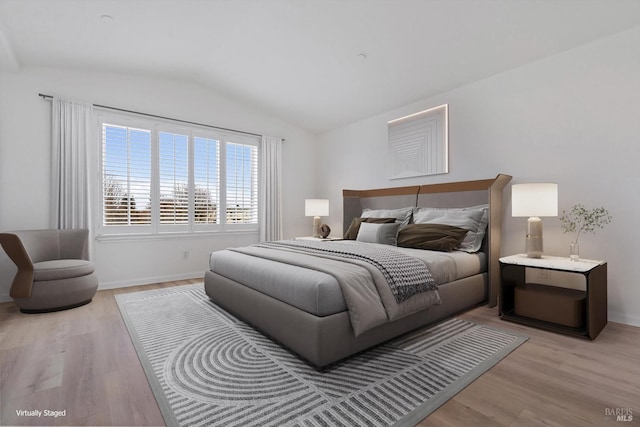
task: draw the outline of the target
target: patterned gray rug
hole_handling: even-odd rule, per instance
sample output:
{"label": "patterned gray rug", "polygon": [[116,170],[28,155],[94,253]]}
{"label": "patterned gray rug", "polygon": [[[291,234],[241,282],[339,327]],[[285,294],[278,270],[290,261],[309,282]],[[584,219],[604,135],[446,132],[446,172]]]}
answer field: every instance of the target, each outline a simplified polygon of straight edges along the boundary
{"label": "patterned gray rug", "polygon": [[504,358],[527,338],[458,319],[452,319],[392,341],[342,362],[323,372],[319,372],[264,336],[218,307],[209,300],[200,284],[118,295],[117,302],[167,425],[192,426],[369,426],[414,425]]}

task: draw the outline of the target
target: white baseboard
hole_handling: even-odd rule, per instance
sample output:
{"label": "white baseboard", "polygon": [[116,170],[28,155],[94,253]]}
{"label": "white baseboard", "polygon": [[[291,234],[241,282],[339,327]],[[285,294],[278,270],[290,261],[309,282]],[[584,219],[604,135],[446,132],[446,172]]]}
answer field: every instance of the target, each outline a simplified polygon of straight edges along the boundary
{"label": "white baseboard", "polygon": [[181,280],[204,278],[204,274],[201,270],[197,272],[185,273],[182,274],[159,276],[135,279],[121,281],[101,282],[99,284],[98,290],[114,289],[134,286]]}
{"label": "white baseboard", "polygon": [[0,303],[9,302],[13,301],[9,294],[0,294]]}
{"label": "white baseboard", "polygon": [[616,323],[620,323],[632,326],[640,327],[640,316],[635,316],[617,312],[613,312],[609,311],[608,314],[608,321],[614,322]]}

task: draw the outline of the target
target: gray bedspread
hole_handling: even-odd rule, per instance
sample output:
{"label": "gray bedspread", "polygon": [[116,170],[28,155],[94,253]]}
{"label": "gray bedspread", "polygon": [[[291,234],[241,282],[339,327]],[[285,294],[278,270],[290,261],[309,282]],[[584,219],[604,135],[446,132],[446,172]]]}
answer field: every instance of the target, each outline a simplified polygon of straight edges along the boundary
{"label": "gray bedspread", "polygon": [[293,240],[282,240],[284,241],[264,242],[253,246],[277,249],[288,249],[323,256],[337,257],[341,259],[353,259],[366,262],[377,268],[384,276],[397,303],[400,303],[419,293],[431,290],[436,290],[437,286],[427,266],[418,259],[387,247],[376,245],[349,244],[334,242],[324,242]]}
{"label": "gray bedspread", "polygon": [[[440,304],[440,299],[435,286],[424,286],[422,292],[416,293],[398,303],[388,280],[388,274],[380,270],[375,264],[356,257],[349,257],[326,250],[322,253],[311,253],[302,245],[275,245],[259,244],[247,247],[231,249],[236,252],[320,271],[332,275],[339,284],[348,309],[351,322],[356,336],[379,325],[405,316],[433,305]],[[339,242],[342,253],[347,248],[355,250],[363,245],[358,242]],[[428,268],[424,262],[414,259],[418,263],[428,272]],[[397,253],[399,257],[405,256],[390,248],[391,253]]]}

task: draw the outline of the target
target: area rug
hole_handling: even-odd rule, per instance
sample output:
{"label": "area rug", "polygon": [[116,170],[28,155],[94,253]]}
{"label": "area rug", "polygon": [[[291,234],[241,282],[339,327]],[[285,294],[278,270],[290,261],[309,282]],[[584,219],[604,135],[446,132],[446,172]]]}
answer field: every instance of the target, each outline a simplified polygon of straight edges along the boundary
{"label": "area rug", "polygon": [[455,318],[401,337],[341,362],[321,373],[266,337],[211,302],[199,284],[117,295],[116,299],[167,426],[366,426],[415,425],[523,343],[527,338]]}

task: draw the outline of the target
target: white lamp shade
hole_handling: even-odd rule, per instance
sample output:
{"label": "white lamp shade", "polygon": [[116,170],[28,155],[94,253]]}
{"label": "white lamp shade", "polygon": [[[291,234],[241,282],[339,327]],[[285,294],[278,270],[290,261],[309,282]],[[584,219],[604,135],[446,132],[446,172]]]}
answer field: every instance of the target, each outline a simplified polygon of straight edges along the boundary
{"label": "white lamp shade", "polygon": [[305,216],[329,216],[329,199],[305,199]]}
{"label": "white lamp shade", "polygon": [[526,184],[516,184],[512,185],[512,216],[517,217],[550,217],[558,215],[558,185],[554,183],[528,183]]}

